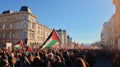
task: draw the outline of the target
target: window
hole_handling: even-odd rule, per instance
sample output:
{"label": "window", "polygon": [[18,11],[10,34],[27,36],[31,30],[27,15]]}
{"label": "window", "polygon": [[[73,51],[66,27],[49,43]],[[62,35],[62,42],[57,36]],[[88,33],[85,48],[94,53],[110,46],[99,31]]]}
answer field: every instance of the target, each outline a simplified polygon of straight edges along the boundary
{"label": "window", "polygon": [[7,21],[10,22],[11,20],[11,18],[7,18]]}
{"label": "window", "polygon": [[27,20],[27,16],[24,16],[24,20]]}
{"label": "window", "polygon": [[23,33],[23,38],[27,38],[27,32],[25,30]]}
{"label": "window", "polygon": [[[22,32],[18,31],[17,30],[15,38],[17,38],[21,37],[20,34]],[[15,34],[14,32],[13,34]]]}
{"label": "window", "polygon": [[1,31],[0,35],[0,39],[2,39],[3,33]]}
{"label": "window", "polygon": [[12,29],[15,29],[15,23],[12,24]]}
{"label": "window", "polygon": [[2,36],[4,37],[2,38],[5,38],[6,33],[4,31]]}
{"label": "window", "polygon": [[32,47],[33,43],[30,43],[30,47]]}
{"label": "window", "polygon": [[5,24],[5,29],[9,29],[10,28],[10,24]]}
{"label": "window", "polygon": [[33,39],[35,38],[34,35],[34,33],[31,34],[33,35],[31,35]]}
{"label": "window", "polygon": [[12,24],[10,24],[10,29],[12,29]]}
{"label": "window", "polygon": [[11,33],[13,32],[9,32],[9,38],[11,38]]}
{"label": "window", "polygon": [[39,36],[37,36],[37,40],[39,40]]}
{"label": "window", "polygon": [[34,32],[30,32],[29,35],[30,39],[34,39],[35,37],[34,36]]}
{"label": "window", "polygon": [[35,29],[35,23],[33,23],[32,26],[33,29]]}
{"label": "window", "polygon": [[1,25],[0,23],[0,29],[4,28],[3,27],[2,23]]}
{"label": "window", "polygon": [[32,40],[32,36],[31,35],[33,34],[29,33],[30,40],[31,38]]}
{"label": "window", "polygon": [[0,17],[0,24],[2,22]]}
{"label": "window", "polygon": [[6,32],[5,38],[9,38],[10,34],[10,32]]}
{"label": "window", "polygon": [[38,30],[38,34],[40,34],[40,30]]}
{"label": "window", "polygon": [[27,22],[25,22],[22,24],[23,28],[27,28],[28,27]]}
{"label": "window", "polygon": [[2,19],[1,19],[3,23],[4,21],[3,17]]}
{"label": "window", "polygon": [[14,31],[13,33],[12,31],[11,36],[12,37],[14,38],[16,36]]}

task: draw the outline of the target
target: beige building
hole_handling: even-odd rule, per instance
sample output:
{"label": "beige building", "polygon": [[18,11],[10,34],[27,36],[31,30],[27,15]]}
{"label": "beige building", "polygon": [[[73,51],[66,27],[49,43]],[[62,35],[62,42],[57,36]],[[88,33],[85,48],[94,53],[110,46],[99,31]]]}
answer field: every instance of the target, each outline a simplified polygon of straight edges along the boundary
{"label": "beige building", "polygon": [[110,28],[109,32],[110,30],[109,35],[110,33],[109,40],[109,47],[113,49],[115,49],[115,48],[117,44],[115,44],[115,35],[116,37],[115,30],[115,24],[114,19],[115,15],[113,15],[110,19],[109,21],[110,25],[109,29]]}
{"label": "beige building", "polygon": [[58,29],[60,30],[56,30],[61,41],[61,44],[66,45],[67,45],[67,34],[66,30]]}
{"label": "beige building", "polygon": [[67,45],[69,46],[73,45],[73,42],[71,37],[69,36],[67,36]]}
{"label": "beige building", "polygon": [[[110,17],[109,24],[109,40],[108,38],[109,41],[109,45],[108,43],[109,47],[111,47],[113,49],[120,49],[120,0],[113,0],[113,4],[114,4],[116,8],[115,12],[111,18]],[[101,42],[103,40],[101,37]],[[103,28],[104,31],[106,28]],[[107,36],[102,36],[105,37]],[[103,32],[102,31],[102,33],[103,33]],[[108,32],[107,31],[107,33],[108,33]]]}
{"label": "beige building", "polygon": [[119,20],[120,16],[120,0],[113,0],[113,4],[114,4],[116,8],[115,12],[112,17],[111,17],[109,21],[110,21],[111,26],[110,27],[110,32],[111,30],[110,35],[111,33],[110,38],[110,44],[111,48],[116,49],[120,49],[120,18]]}
{"label": "beige building", "polygon": [[68,36],[67,32],[65,31],[67,30],[58,29],[60,30],[56,30],[61,41],[60,40],[60,45],[72,45],[73,41],[72,43],[72,38]]}
{"label": "beige building", "polygon": [[44,25],[37,22],[36,19],[37,17],[31,12],[30,8],[29,8],[26,6],[22,6],[20,10],[21,11],[15,12],[9,10],[7,11],[3,11],[2,15],[1,13],[0,16],[0,45],[3,46],[5,45],[5,43],[9,42],[13,44],[14,45],[20,40],[26,41],[24,40],[27,39],[27,45],[33,46],[32,47],[41,45],[48,36],[50,34],[51,30],[51,29]]}
{"label": "beige building", "polygon": [[109,22],[105,22],[103,26],[103,29],[101,35],[101,43],[103,46],[107,46],[111,43],[109,43],[110,31],[110,23]]}

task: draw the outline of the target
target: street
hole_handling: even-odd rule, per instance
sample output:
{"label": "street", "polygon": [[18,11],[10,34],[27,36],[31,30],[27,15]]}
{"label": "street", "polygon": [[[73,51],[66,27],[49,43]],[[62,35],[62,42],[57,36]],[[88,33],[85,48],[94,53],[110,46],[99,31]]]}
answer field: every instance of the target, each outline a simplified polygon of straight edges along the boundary
{"label": "street", "polygon": [[96,61],[93,67],[112,67],[112,60],[109,58],[102,57],[98,57],[97,59],[96,57]]}

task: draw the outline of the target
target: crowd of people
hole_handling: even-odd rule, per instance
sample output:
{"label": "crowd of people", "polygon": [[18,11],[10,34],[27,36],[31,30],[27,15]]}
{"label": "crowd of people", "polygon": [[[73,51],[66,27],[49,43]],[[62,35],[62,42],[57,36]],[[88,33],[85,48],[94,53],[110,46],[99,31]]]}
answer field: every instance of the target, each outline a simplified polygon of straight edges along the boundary
{"label": "crowd of people", "polygon": [[95,61],[95,56],[94,52],[82,50],[74,49],[58,49],[60,50],[54,49],[47,49],[43,50],[41,49],[37,50],[39,49],[34,49],[30,52],[26,51],[28,50],[22,49],[15,49],[11,51],[10,51],[6,49],[0,49],[0,67],[88,67],[92,66]]}
{"label": "crowd of people", "polygon": [[[0,67],[92,67],[96,61],[96,57],[99,55],[100,57],[100,53],[105,52],[103,51],[101,52],[101,50],[93,50],[77,49],[54,49],[50,48],[52,49],[41,49],[37,50],[39,49],[34,49],[30,52],[24,49],[14,49],[11,51],[10,51],[7,49],[0,49]],[[113,63],[114,67],[120,67],[120,66],[118,66],[114,66],[118,64],[119,65],[119,63],[118,59],[120,59],[120,55],[117,55],[117,58],[115,54],[114,56],[112,55],[109,57],[114,57],[113,59]]]}
{"label": "crowd of people", "polygon": [[113,67],[120,67],[120,51],[118,50],[117,50],[113,52]]}

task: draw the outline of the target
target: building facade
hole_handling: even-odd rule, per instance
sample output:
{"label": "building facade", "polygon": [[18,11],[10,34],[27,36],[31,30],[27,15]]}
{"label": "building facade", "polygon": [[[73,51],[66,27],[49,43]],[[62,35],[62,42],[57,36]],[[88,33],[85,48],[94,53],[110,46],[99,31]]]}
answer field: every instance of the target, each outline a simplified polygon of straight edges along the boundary
{"label": "building facade", "polygon": [[67,30],[58,29],[60,30],[56,30],[61,41],[60,40],[60,45],[72,45],[73,41],[72,43],[72,38],[69,36],[68,35],[66,31]]}
{"label": "building facade", "polygon": [[105,22],[103,26],[103,29],[101,35],[101,45],[104,46],[108,46],[109,44],[109,40],[110,32],[109,28],[110,30],[110,23],[109,22]]}
{"label": "building facade", "polygon": [[[108,38],[109,43],[110,44],[108,44],[110,48],[115,49],[119,49],[120,51],[120,0],[113,0],[113,4],[114,4],[116,8],[115,12],[112,17],[111,17],[109,21],[109,26],[108,24],[109,28],[109,31],[106,33],[109,33],[109,40]],[[107,29],[103,27],[103,30]],[[101,41],[103,40],[101,37]],[[104,36],[102,37],[107,37],[105,36]],[[103,32],[102,33],[103,35]],[[101,42],[101,43],[102,43],[103,42]]]}
{"label": "building facade", "polygon": [[46,26],[37,22],[36,19],[37,18],[32,12],[29,7],[25,6],[22,6],[20,10],[21,11],[15,12],[9,10],[5,11],[4,10],[2,14],[0,14],[0,42],[1,40],[0,45],[3,46],[8,42],[12,43],[14,45],[20,40],[25,41],[26,38],[27,40],[27,45],[29,45],[33,47],[36,46],[40,46],[48,36],[52,30]]}
{"label": "building facade", "polygon": [[67,45],[69,46],[73,45],[73,43],[72,39],[68,34],[67,39]]}
{"label": "building facade", "polygon": [[66,30],[58,29],[60,30],[56,30],[61,41],[61,43],[59,44],[67,45],[67,34]]}

